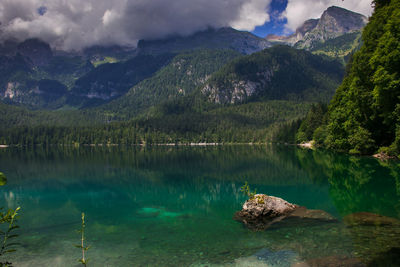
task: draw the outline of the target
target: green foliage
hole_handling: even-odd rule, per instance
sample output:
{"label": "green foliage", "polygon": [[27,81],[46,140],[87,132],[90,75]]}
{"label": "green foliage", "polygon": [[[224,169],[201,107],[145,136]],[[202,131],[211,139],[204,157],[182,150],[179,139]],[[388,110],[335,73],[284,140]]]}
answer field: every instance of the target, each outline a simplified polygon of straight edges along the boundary
{"label": "green foliage", "polygon": [[81,235],[81,243],[78,245],[76,245],[74,246],[80,249],[82,253],[82,257],[78,260],[82,265],[87,266],[88,261],[90,261],[85,257],[85,253],[88,249],[89,251],[90,246],[85,246],[85,226],[86,228],[85,219],[85,215],[86,214],[82,213],[81,220],[82,220],[81,225],[81,229],[78,231]]}
{"label": "green foliage", "polygon": [[346,151],[358,154],[369,154],[377,151],[379,147],[391,147],[394,153],[396,150],[397,130],[399,126],[398,106],[400,101],[400,0],[389,1],[375,1],[375,11],[368,24],[363,31],[363,44],[359,52],[355,53],[349,70],[342,84],[338,89],[329,107],[326,138],[325,143],[328,148]]}
{"label": "green foliage", "polygon": [[257,193],[256,194],[256,190],[255,188],[254,192],[251,192],[250,188],[247,181],[245,183],[240,189],[241,192],[248,197],[249,197],[250,200],[254,199],[254,198]]}
{"label": "green foliage", "polygon": [[318,127],[317,127],[314,132],[313,134],[313,138],[312,138],[315,142],[316,145],[323,145],[325,140],[326,140],[327,134],[327,130],[326,125],[322,125]]}
{"label": "green foliage", "polygon": [[1,172],[0,173],[0,186],[4,186],[7,182],[7,179],[5,175]]}
{"label": "green foliage", "polygon": [[324,55],[335,58],[339,58],[343,60],[347,59],[349,55],[359,50],[362,44],[361,37],[361,32],[357,31],[357,32],[348,33],[340,36],[336,38],[326,40],[325,42],[316,44],[311,51],[315,54],[320,55]]}
{"label": "green foliage", "polygon": [[313,139],[313,135],[317,128],[324,124],[326,124],[326,118],[327,106],[328,105],[319,103],[319,104],[312,105],[310,110],[307,114],[307,115],[302,122],[296,135],[296,142],[299,143],[309,141]]}
{"label": "green foliage", "polygon": [[354,154],[369,154],[373,152],[375,147],[374,145],[374,141],[371,137],[371,133],[367,130],[361,127],[357,127],[353,132],[348,138],[348,140],[352,149],[350,149],[349,153]]}
{"label": "green foliage", "polygon": [[[15,210],[9,209],[5,212],[3,212],[3,208],[0,208],[0,226],[7,225],[6,229],[0,229],[0,235],[2,239],[0,250],[0,267],[11,267],[12,263],[5,260],[1,258],[6,254],[15,252],[15,246],[20,244],[15,242],[11,243],[9,242],[19,236],[13,232],[20,227],[16,223],[18,216],[18,211],[21,209],[18,206]],[[0,172],[0,186],[4,186],[6,184],[7,180],[6,176]]]}
{"label": "green foliage", "polygon": [[281,123],[277,123],[271,138],[272,141],[280,143],[285,143],[296,144],[297,142],[297,133],[302,121],[300,118],[297,119]]}
{"label": "green foliage", "polygon": [[[10,209],[9,209],[5,212],[3,212],[0,208],[0,225],[4,225],[3,224],[7,225],[6,229],[4,230],[0,230],[0,235],[3,239],[1,244],[0,253],[0,257],[2,257],[6,254],[15,252],[15,246],[19,245],[19,243],[14,242],[10,242],[10,240],[12,240],[18,237],[18,235],[14,234],[15,230],[19,228],[19,227],[16,223],[18,216],[17,217],[19,209],[20,211],[20,206],[14,210]],[[0,263],[0,266],[11,266],[13,265],[9,262],[2,259]]]}
{"label": "green foliage", "polygon": [[7,105],[0,102],[0,112],[3,116],[0,116],[0,129],[10,129],[16,127],[50,126],[88,126],[102,124],[109,121],[109,116],[106,114],[98,113],[93,110],[59,110],[55,111],[43,110],[37,110],[33,111],[26,108],[11,105]]}

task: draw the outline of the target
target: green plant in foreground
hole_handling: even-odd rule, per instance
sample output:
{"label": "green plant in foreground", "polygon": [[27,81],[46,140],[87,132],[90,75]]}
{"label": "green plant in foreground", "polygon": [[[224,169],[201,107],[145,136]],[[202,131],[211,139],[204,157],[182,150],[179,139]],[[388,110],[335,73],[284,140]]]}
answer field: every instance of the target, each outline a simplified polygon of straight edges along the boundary
{"label": "green plant in foreground", "polygon": [[78,260],[78,261],[82,263],[82,265],[87,266],[88,259],[86,258],[85,257],[85,253],[90,247],[91,246],[86,246],[84,245],[85,237],[84,231],[85,227],[85,215],[86,214],[82,213],[82,220],[81,229],[77,231],[80,233],[81,233],[81,244],[77,245],[75,245],[76,247],[81,249],[82,253],[82,258]]}
{"label": "green plant in foreground", "polygon": [[245,195],[249,197],[250,200],[254,199],[254,198],[256,194],[256,190],[253,191],[255,192],[251,192],[250,188],[247,181],[246,181],[244,185],[240,188],[240,191],[244,193]]}
{"label": "green plant in foreground", "polygon": [[[0,235],[3,241],[2,241],[0,249],[0,257],[3,257],[5,254],[14,252],[16,251],[14,247],[19,244],[15,242],[11,243],[8,241],[15,238],[19,236],[12,232],[20,227],[16,223],[18,216],[18,211],[21,209],[18,206],[15,210],[9,209],[5,212],[3,212],[3,208],[0,208],[0,225],[7,224],[8,228],[5,230],[0,229]],[[7,181],[6,176],[0,172],[0,186],[5,185]],[[11,267],[13,263],[6,261],[0,260],[0,267],[6,266]]]}
{"label": "green plant in foreground", "polygon": [[[16,251],[13,247],[20,244],[14,242],[14,243],[7,242],[11,239],[18,237],[18,235],[12,233],[14,230],[19,228],[19,226],[15,224],[20,207],[19,207],[14,210],[10,209],[5,213],[1,212],[0,213],[0,224],[8,223],[8,229],[5,231],[0,230],[0,234],[3,238],[0,251],[0,256],[3,256],[4,254],[11,253]],[[6,261],[4,262],[0,262],[0,266],[12,266],[11,262]]]}

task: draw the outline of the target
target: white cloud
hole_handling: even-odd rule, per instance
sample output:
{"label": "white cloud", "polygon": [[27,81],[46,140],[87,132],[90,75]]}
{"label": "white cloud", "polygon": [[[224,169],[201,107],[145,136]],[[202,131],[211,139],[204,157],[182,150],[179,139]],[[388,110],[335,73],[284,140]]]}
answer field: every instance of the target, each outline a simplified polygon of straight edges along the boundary
{"label": "white cloud", "polygon": [[269,7],[269,1],[261,0],[250,0],[242,5],[241,9],[240,7],[239,17],[231,23],[231,26],[239,30],[243,30],[252,31],[254,30],[256,26],[262,25],[266,22],[270,20],[267,8]]}
{"label": "white cloud", "polygon": [[[220,27],[231,26],[243,30],[251,30],[269,20],[267,12],[271,0],[161,0],[28,0],[0,0],[0,32],[3,39],[12,37],[21,40],[29,38],[39,38],[49,43],[54,47],[65,49],[79,49],[92,45],[111,45],[115,44],[135,46],[139,39],[152,39],[161,38],[173,34],[180,34],[185,35],[212,27]],[[46,12],[42,15],[38,8],[46,8]]]}
{"label": "white cloud", "polygon": [[345,8],[352,11],[360,13],[366,16],[370,16],[372,12],[373,8],[371,6],[371,0],[288,0],[287,8],[282,15],[283,17],[287,18],[287,22],[286,27],[291,30],[295,31],[297,27],[301,26],[304,21],[308,19],[315,18],[319,18],[326,9],[331,6],[337,6]]}

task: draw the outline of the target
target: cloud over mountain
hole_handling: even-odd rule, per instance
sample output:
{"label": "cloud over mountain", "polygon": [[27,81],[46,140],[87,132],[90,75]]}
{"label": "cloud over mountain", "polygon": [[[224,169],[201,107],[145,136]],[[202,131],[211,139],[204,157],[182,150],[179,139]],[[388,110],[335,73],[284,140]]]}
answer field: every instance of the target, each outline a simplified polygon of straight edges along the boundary
{"label": "cloud over mountain", "polygon": [[115,44],[135,46],[138,40],[145,39],[161,38],[171,34],[180,34],[185,35],[211,27],[220,27],[231,26],[241,30],[253,30],[255,26],[263,24],[270,19],[267,10],[271,0],[168,0],[67,0],[0,0],[0,32],[2,39],[15,38],[22,40],[29,38],[39,38],[49,43],[54,47],[68,50],[81,48],[93,45],[111,45]]}
{"label": "cloud over mountain", "polygon": [[371,5],[371,0],[288,0],[287,7],[285,11],[283,12],[282,17],[287,19],[286,28],[294,31],[298,27],[302,25],[305,20],[313,18],[319,18],[325,9],[331,6],[338,6],[350,10],[354,12],[360,13],[368,17],[371,15],[373,9]]}

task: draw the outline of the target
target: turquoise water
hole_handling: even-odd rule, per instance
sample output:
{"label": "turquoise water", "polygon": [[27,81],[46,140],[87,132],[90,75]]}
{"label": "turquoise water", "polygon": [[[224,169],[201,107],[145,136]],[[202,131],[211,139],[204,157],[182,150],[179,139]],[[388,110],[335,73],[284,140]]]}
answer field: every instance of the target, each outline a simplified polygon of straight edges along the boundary
{"label": "turquoise water", "polygon": [[[310,151],[288,146],[222,146],[218,147],[158,147],[142,148],[101,147],[30,149],[9,148],[0,150],[0,169],[8,178],[8,184],[0,189],[0,203],[7,208],[21,207],[19,222],[20,227],[18,240],[21,244],[16,253],[6,256],[17,266],[77,266],[81,251],[73,246],[81,241],[79,234],[81,211],[86,213],[86,241],[92,247],[88,250],[89,266],[319,266],[321,262],[340,260],[367,263],[386,260],[400,247],[400,227],[397,223],[400,218],[400,167],[398,162],[385,163],[371,158],[354,157],[323,151]],[[337,218],[337,222],[276,227],[259,232],[251,231],[232,218],[246,199],[239,190],[246,180],[258,192],[283,198],[290,202],[312,209],[322,209]],[[375,219],[374,214],[386,216],[383,223],[376,220],[369,224],[347,223],[345,217],[358,212],[368,212],[367,218]]]}

